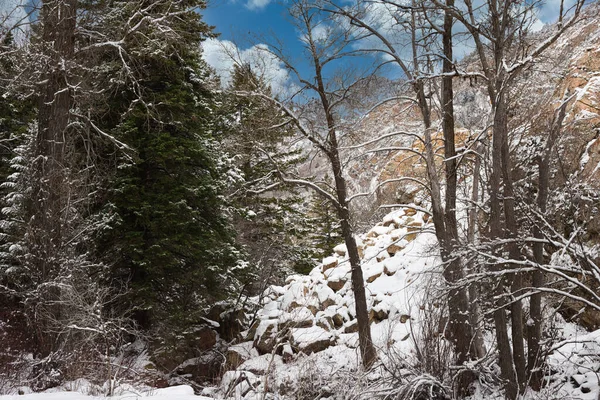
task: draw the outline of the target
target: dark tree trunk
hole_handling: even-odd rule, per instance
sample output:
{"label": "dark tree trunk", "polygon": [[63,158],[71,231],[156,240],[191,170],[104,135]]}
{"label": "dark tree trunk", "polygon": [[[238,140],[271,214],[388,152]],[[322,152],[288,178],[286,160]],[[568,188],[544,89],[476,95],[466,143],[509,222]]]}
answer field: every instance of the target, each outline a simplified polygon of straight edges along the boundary
{"label": "dark tree trunk", "polygon": [[[502,107],[504,103],[501,87],[498,87],[498,100],[494,102],[495,110],[492,141],[492,168],[490,176],[490,238],[492,242],[492,252],[498,254],[502,249],[495,241],[503,237],[502,204],[503,197],[501,192],[502,170],[502,147],[505,133],[502,128],[505,124],[506,113],[502,111],[498,112],[498,106]],[[507,283],[502,281],[497,284],[496,296],[500,299],[494,314],[494,318],[502,379],[505,383],[505,394],[508,399],[513,400],[517,398],[519,390],[516,373],[513,363],[512,351],[507,329],[506,310],[502,298]],[[502,268],[498,265],[493,268],[497,270]]]}
{"label": "dark tree trunk", "polygon": [[321,102],[327,125],[327,149],[326,153],[330,161],[334,178],[338,203],[337,211],[341,226],[342,232],[347,249],[351,268],[351,276],[353,293],[355,298],[355,308],[359,333],[359,345],[363,366],[367,369],[371,367],[377,358],[377,354],[373,344],[370,329],[363,276],[360,258],[350,219],[349,205],[347,199],[346,181],[343,175],[343,168],[339,154],[339,147],[335,119],[328,97],[323,78],[321,62],[317,51],[313,44],[311,48],[314,64],[318,95]]}
{"label": "dark tree trunk", "polygon": [[[445,174],[446,188],[444,213],[443,217],[445,229],[441,238],[442,254],[446,266],[443,276],[450,286],[448,297],[450,338],[454,345],[457,365],[462,365],[467,362],[472,354],[471,349],[473,335],[469,319],[469,300],[467,288],[453,286],[464,277],[463,267],[460,259],[455,253],[459,245],[458,229],[456,215],[457,175],[458,163],[456,158],[453,95],[453,76],[454,68],[452,46],[452,32],[453,18],[451,13],[446,9],[445,13],[442,39],[444,52],[441,88],[442,124],[444,140]],[[457,394],[462,397],[468,395],[469,384],[475,379],[474,374],[462,372],[457,381]],[[446,5],[450,8],[454,6],[454,0],[447,0]]]}
{"label": "dark tree trunk", "polygon": [[[471,326],[473,330],[473,349],[474,357],[478,359],[484,357],[486,353],[482,330],[480,329],[481,317],[481,313],[479,301],[480,298],[479,285],[474,283],[469,285],[468,292],[469,290],[470,311],[469,318]],[[483,145],[480,144],[476,146],[476,153],[478,154],[475,159],[473,170],[473,178],[471,202],[472,203],[469,209],[468,218],[467,240],[470,245],[476,244],[476,236],[475,238],[478,210],[477,205],[480,195],[480,181],[481,159],[480,155],[483,151]],[[475,263],[473,259],[468,266],[468,274],[475,272]]]}
{"label": "dark tree trunk", "polygon": [[[527,339],[528,347],[528,357],[527,368],[529,383],[532,389],[539,391],[542,386],[542,373],[541,344],[543,324],[542,305],[542,292],[532,294],[530,298],[530,316],[533,323],[528,328],[528,335]],[[546,214],[549,187],[551,156],[555,143],[560,134],[565,116],[568,103],[568,98],[563,103],[554,117],[551,123],[549,133],[543,153],[538,159],[538,193],[536,201],[538,210],[542,216]],[[533,244],[533,251],[534,261],[538,264],[544,264],[543,249],[543,243],[538,241]],[[541,288],[544,284],[544,276],[542,271],[538,269],[532,273],[532,288]],[[543,239],[543,235],[540,226],[542,222],[537,223],[539,224],[534,225],[533,234],[536,239]]]}
{"label": "dark tree trunk", "polygon": [[57,266],[51,264],[57,262],[55,255],[62,246],[63,227],[66,199],[63,194],[66,189],[64,158],[65,144],[70,117],[70,110],[73,103],[72,92],[68,86],[68,64],[74,53],[74,40],[77,0],[54,0],[44,2],[41,13],[43,57],[46,63],[43,83],[40,89],[38,120],[38,132],[35,141],[32,188],[28,219],[29,231],[28,237],[32,260],[42,282],[46,281]]}
{"label": "dark tree trunk", "polygon": [[[34,286],[49,282],[55,277],[62,266],[61,255],[64,245],[65,226],[68,221],[68,186],[65,162],[65,142],[68,135],[70,119],[70,110],[73,104],[73,94],[68,84],[69,78],[69,65],[74,53],[77,0],[48,0],[43,3],[40,17],[42,28],[42,52],[40,61],[43,69],[43,79],[39,89],[38,129],[33,148],[33,162],[31,166],[31,191],[28,197],[26,209],[27,234],[24,240],[29,254],[25,261],[32,272],[31,277]],[[38,292],[38,296],[45,296],[46,300],[53,300],[56,295],[56,290],[47,290]],[[42,351],[50,351],[51,344],[43,335],[40,339]],[[45,330],[44,321],[39,320],[40,330]],[[53,313],[60,313],[60,307],[52,307]]]}
{"label": "dark tree trunk", "polygon": [[[519,266],[514,264],[509,267],[516,272],[512,276],[511,288],[512,292],[511,305],[511,320],[513,355],[513,360],[520,393],[523,393],[526,387],[526,365],[524,343],[524,330],[522,304],[522,300],[515,300],[514,295],[518,296],[522,291],[522,273],[518,272]],[[520,258],[520,252],[516,242],[518,235],[518,230],[515,212],[515,202],[513,184],[511,174],[511,166],[506,126],[504,129],[502,149],[503,167],[502,172],[504,193],[503,200],[506,229],[507,238],[512,240],[508,243],[508,251],[510,259],[517,260]],[[506,107],[501,107],[502,112],[506,112]],[[502,119],[506,124],[506,115]],[[498,114],[499,109],[495,110]]]}

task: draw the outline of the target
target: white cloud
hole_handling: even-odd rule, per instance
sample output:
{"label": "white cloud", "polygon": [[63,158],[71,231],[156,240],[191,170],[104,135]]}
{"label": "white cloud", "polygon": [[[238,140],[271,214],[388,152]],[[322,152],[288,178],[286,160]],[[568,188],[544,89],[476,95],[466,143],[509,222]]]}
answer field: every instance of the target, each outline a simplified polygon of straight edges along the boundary
{"label": "white cloud", "polygon": [[[332,31],[331,27],[323,23],[317,25],[312,28],[311,33],[313,41],[318,42],[324,42],[331,35]],[[307,33],[301,33],[299,37],[301,42],[307,44],[309,43]]]}
{"label": "white cloud", "polygon": [[256,74],[270,84],[272,90],[275,95],[283,96],[292,95],[296,87],[291,81],[288,71],[284,68],[283,64],[267,51],[267,46],[263,44],[258,44],[246,49],[239,49],[235,43],[226,40],[208,39],[203,44],[203,57],[210,66],[215,69],[220,78],[223,86],[227,86],[231,80],[231,74],[235,64],[248,63]]}
{"label": "white cloud", "polygon": [[[542,22],[547,23],[553,23],[557,21],[559,15],[561,0],[546,0],[537,7],[538,11],[537,16]],[[573,7],[577,0],[564,0],[564,12],[569,11]]]}
{"label": "white cloud", "polygon": [[248,0],[245,6],[249,9],[252,10],[261,10],[265,8],[266,6],[270,4],[271,0]]}

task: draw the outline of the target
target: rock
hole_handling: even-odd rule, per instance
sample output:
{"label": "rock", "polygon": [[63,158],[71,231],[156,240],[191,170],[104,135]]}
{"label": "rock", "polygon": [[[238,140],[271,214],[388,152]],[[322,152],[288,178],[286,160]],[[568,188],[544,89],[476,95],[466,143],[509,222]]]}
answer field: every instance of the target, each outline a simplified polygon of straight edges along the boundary
{"label": "rock", "polygon": [[319,352],[331,346],[334,341],[331,333],[319,327],[316,326],[311,328],[294,329],[291,333],[290,344],[291,342],[292,347],[305,354],[309,354]]}
{"label": "rock", "polygon": [[422,227],[422,223],[417,221],[416,221],[409,224],[408,224],[407,228],[407,232],[411,233],[412,232],[417,232],[421,231]]}
{"label": "rock", "polygon": [[210,349],[216,344],[217,340],[217,332],[207,326],[203,326],[196,329],[191,340],[197,343],[197,350],[204,351]]}
{"label": "rock", "polygon": [[406,314],[402,314],[400,317],[400,322],[402,323],[406,323],[411,318],[410,315]]}
{"label": "rock", "polygon": [[359,256],[361,259],[364,258],[364,244],[360,244],[356,246],[359,254]]}
{"label": "rock", "polygon": [[344,329],[344,333],[357,333],[358,331],[358,324],[357,320],[352,320],[345,325]]}
{"label": "rock", "polygon": [[319,310],[320,309],[316,306],[312,304],[308,305],[307,306],[308,310],[312,313],[313,317]]}
{"label": "rock", "polygon": [[372,322],[380,322],[388,318],[388,311],[381,309],[371,309],[369,312],[369,321]]}
{"label": "rock", "polygon": [[368,283],[370,283],[374,282],[377,278],[381,276],[383,274],[380,272],[378,273],[377,273],[368,277],[367,280]]}
{"label": "rock", "polygon": [[241,364],[248,360],[252,357],[258,355],[256,351],[253,347],[253,342],[246,342],[236,345],[230,346],[227,350],[225,357],[226,357],[226,368],[229,370],[234,370],[238,368]]}
{"label": "rock", "polygon": [[324,310],[329,307],[336,304],[335,299],[329,297],[322,301],[321,304],[321,309]]}
{"label": "rock", "polygon": [[249,394],[260,383],[260,379],[250,371],[228,371],[222,377],[220,386],[225,394],[228,394],[237,398],[241,398]]}
{"label": "rock", "polygon": [[225,302],[216,302],[210,309],[207,315],[207,318],[218,322],[221,320],[221,314],[225,312],[228,308],[228,304]]}
{"label": "rock", "polygon": [[394,224],[394,215],[392,214],[387,214],[387,215],[383,217],[382,224],[384,226],[390,226],[393,222]]}
{"label": "rock", "polygon": [[317,320],[316,325],[317,326],[327,331],[331,331],[334,325],[332,318],[327,316],[322,316]]}
{"label": "rock", "polygon": [[390,238],[395,242],[402,238],[404,235],[404,230],[402,229],[394,229],[390,234]]}
{"label": "rock", "polygon": [[330,347],[332,344],[331,340],[327,339],[322,339],[324,340],[317,340],[313,342],[308,343],[307,345],[300,349],[301,352],[305,354],[310,354],[319,352],[324,350]]}
{"label": "rock", "polygon": [[404,215],[407,216],[413,216],[418,212],[415,209],[411,208],[405,208],[404,211]]}
{"label": "rock", "polygon": [[347,251],[346,245],[345,244],[342,244],[335,246],[333,250],[336,254],[342,257],[343,257],[346,255]]}
{"label": "rock", "polygon": [[256,331],[256,335],[254,341],[254,346],[260,354],[266,354],[272,352],[276,343],[277,327],[277,320],[264,320],[260,322],[260,323]]}
{"label": "rock", "polygon": [[322,267],[322,271],[324,272],[330,269],[335,268],[338,264],[338,260],[336,257],[332,256],[324,259],[323,258]]}
{"label": "rock", "polygon": [[395,255],[395,254],[404,249],[404,247],[397,244],[391,244],[387,249],[388,254],[391,256]]}
{"label": "rock", "polygon": [[245,338],[246,341],[252,341],[254,340],[256,331],[258,326],[260,322],[259,320],[256,320],[251,326],[248,330],[246,335]]}
{"label": "rock", "polygon": [[292,328],[309,327],[313,325],[314,316],[317,311],[311,310],[311,305],[306,307],[300,307],[293,310],[289,313],[283,314],[281,318],[276,321],[280,321],[280,331],[284,328]]}
{"label": "rock", "polygon": [[237,338],[239,338],[242,331],[247,323],[245,320],[246,316],[243,309],[239,309],[235,310],[231,310],[225,313],[225,314],[220,322],[221,326],[220,327],[219,332],[222,338],[227,341],[231,341]]}
{"label": "rock", "polygon": [[346,280],[340,279],[338,280],[333,280],[327,281],[327,286],[333,290],[335,292],[336,292],[342,289],[344,286],[346,282]]}
{"label": "rock", "polygon": [[343,316],[338,313],[335,313],[331,318],[334,326],[335,328],[339,328],[343,326],[344,322]]}
{"label": "rock", "polygon": [[367,238],[374,238],[379,236],[388,234],[389,232],[395,228],[396,227],[394,227],[390,225],[386,226],[378,225],[374,227],[367,233]]}
{"label": "rock", "polygon": [[389,252],[380,252],[376,257],[377,262],[382,262],[386,259],[390,257]]}
{"label": "rock", "polygon": [[294,358],[294,353],[292,347],[288,344],[287,343],[283,346],[282,355],[282,359],[284,363],[288,363],[292,361]]}
{"label": "rock", "polygon": [[212,381],[220,376],[221,372],[221,368],[224,358],[221,352],[217,350],[210,350],[201,356],[187,360],[175,368],[175,374],[184,376],[188,379],[199,383]]}
{"label": "rock", "polygon": [[416,239],[418,233],[410,233],[406,235],[405,235],[404,239],[409,242],[414,240],[415,239]]}

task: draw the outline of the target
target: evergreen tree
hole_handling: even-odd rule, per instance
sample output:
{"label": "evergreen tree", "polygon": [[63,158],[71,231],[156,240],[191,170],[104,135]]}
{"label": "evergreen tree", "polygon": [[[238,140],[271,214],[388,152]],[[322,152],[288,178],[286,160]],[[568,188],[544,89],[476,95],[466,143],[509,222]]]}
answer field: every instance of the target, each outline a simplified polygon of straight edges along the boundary
{"label": "evergreen tree", "polygon": [[231,196],[237,209],[234,219],[239,242],[244,245],[251,263],[257,268],[262,277],[259,282],[272,281],[283,278],[293,270],[298,272],[310,270],[314,264],[313,253],[307,246],[306,240],[310,231],[310,220],[306,217],[307,205],[303,198],[304,194],[298,188],[288,187],[269,188],[278,181],[277,170],[293,171],[305,158],[300,150],[290,148],[294,132],[289,127],[282,127],[285,118],[279,111],[263,100],[257,97],[239,96],[239,92],[257,92],[271,97],[271,89],[263,78],[256,75],[249,64],[235,64],[230,87],[231,96],[224,112],[229,115],[232,128],[226,140],[227,151],[234,156],[239,175]]}
{"label": "evergreen tree", "polygon": [[[112,136],[135,151],[133,157],[129,152],[121,153],[117,160],[118,170],[112,179],[103,211],[109,223],[97,237],[98,249],[106,263],[111,265],[110,277],[115,285],[131,285],[132,292],[123,308],[133,308],[135,318],[144,327],[184,327],[194,323],[212,301],[225,297],[236,288],[239,255],[225,214],[224,189],[224,164],[219,142],[223,125],[214,111],[218,100],[213,92],[211,78],[207,67],[200,57],[200,42],[212,32],[193,9],[204,6],[203,1],[159,1],[146,8],[125,2],[118,3],[122,10],[112,15],[128,14],[128,18],[161,22],[147,24],[137,36],[126,42],[127,63],[133,67],[126,78],[135,84],[122,86],[112,100],[111,111],[120,110],[120,121],[109,131]],[[109,126],[115,120],[110,118],[105,121]]]}

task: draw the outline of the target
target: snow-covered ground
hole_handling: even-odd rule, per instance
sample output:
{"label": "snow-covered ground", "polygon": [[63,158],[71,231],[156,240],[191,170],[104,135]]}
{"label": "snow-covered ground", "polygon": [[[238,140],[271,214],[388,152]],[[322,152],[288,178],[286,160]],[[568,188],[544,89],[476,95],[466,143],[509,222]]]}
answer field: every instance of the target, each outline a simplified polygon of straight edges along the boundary
{"label": "snow-covered ground", "polygon": [[[393,390],[392,374],[408,380],[423,371],[419,369],[426,346],[437,357],[449,357],[439,362],[447,367],[450,361],[450,348],[443,336],[443,290],[437,244],[429,216],[416,206],[391,212],[376,226],[358,239],[362,262],[373,340],[378,349],[380,361],[370,373],[361,372],[357,328],[347,252],[343,243],[337,246],[333,255],[326,258],[307,275],[289,276],[284,286],[272,286],[254,300],[262,305],[251,328],[245,334],[245,341],[231,347],[226,355],[229,368],[218,386],[204,390],[205,397],[195,396],[192,387],[184,386],[142,391],[123,385],[117,386],[115,400],[146,398],[177,400],[218,398],[239,400],[316,398],[327,399],[346,399],[363,391],[371,393]],[[527,393],[523,399],[598,399],[599,392],[600,350],[600,331],[589,333],[555,314],[547,324],[556,343],[547,361],[551,374],[542,393]],[[46,393],[0,396],[0,400],[84,400],[105,398],[94,394],[107,392],[84,382],[71,385],[69,391],[56,389]],[[481,381],[472,400],[502,399],[497,380],[493,382]],[[494,349],[494,337],[486,337],[488,348]],[[488,372],[493,376],[495,369],[492,363]],[[368,395],[353,398],[372,398]]]}
{"label": "snow-covered ground", "polygon": [[38,393],[19,395],[10,395],[0,396],[1,400],[98,400],[102,399],[123,400],[128,400],[148,398],[156,400],[188,400],[192,399],[197,400],[210,399],[202,396],[195,396],[192,388],[188,386],[176,386],[167,388],[150,390],[142,392],[137,391],[132,388],[122,388],[117,391],[118,394],[112,397],[86,395],[80,392],[85,392],[89,390],[88,386],[84,384],[77,388],[80,391],[66,391],[62,390],[50,391],[43,393]]}

